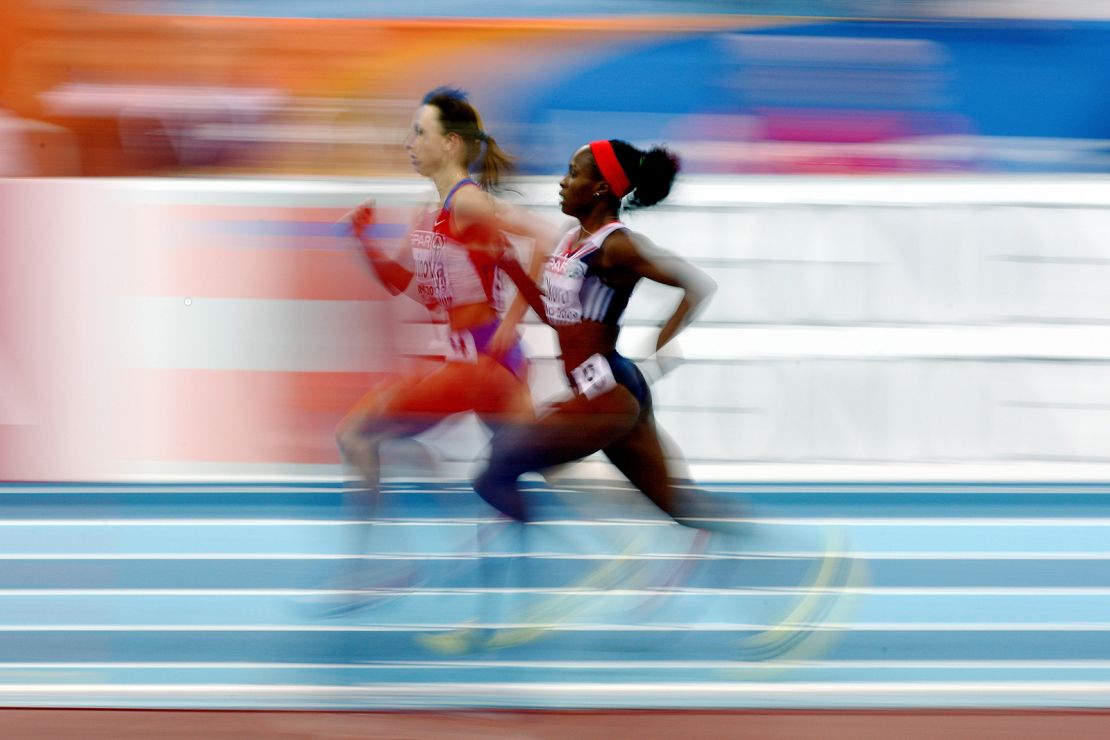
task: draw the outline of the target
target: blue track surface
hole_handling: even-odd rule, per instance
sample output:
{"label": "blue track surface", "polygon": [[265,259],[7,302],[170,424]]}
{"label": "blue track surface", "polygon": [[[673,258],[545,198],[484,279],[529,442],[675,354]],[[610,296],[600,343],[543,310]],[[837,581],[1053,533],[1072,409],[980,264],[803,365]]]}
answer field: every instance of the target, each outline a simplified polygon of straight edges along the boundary
{"label": "blue track surface", "polygon": [[[1110,484],[717,484],[706,488],[706,515],[717,511],[732,531],[695,550],[693,531],[668,522],[633,494],[602,484],[551,489],[535,484],[525,492],[538,515],[525,540],[495,519],[463,482],[389,484],[365,553],[352,551],[353,536],[368,525],[348,519],[338,484],[261,485],[0,484],[0,692],[6,705],[353,708],[475,706],[546,707],[987,707],[1110,706]],[[344,575],[354,563],[375,591],[359,595]],[[354,597],[361,608],[333,614]]]}

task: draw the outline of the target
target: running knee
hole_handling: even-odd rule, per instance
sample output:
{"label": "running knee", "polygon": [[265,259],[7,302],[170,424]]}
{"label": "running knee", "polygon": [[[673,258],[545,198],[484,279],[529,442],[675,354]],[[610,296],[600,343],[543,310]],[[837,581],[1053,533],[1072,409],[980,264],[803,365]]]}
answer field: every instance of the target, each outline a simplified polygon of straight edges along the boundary
{"label": "running knee", "polygon": [[355,449],[356,437],[346,428],[338,428],[335,433],[335,440],[338,448],[345,458],[349,459]]}
{"label": "running knee", "polygon": [[374,437],[371,435],[361,434],[353,428],[348,427],[338,430],[336,434],[336,441],[339,448],[343,455],[348,459],[352,459],[360,454],[360,452],[368,447],[372,446]]}
{"label": "running knee", "polygon": [[523,523],[528,521],[526,512],[520,492],[514,480],[510,481],[498,481],[488,470],[477,477],[473,483],[473,488],[485,502],[506,516],[516,521]]}

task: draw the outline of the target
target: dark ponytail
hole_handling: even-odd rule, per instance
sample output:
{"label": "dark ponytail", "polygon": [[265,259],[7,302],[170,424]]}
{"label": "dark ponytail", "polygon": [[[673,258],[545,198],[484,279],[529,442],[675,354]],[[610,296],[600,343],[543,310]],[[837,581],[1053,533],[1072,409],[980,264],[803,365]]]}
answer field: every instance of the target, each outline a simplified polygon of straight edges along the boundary
{"label": "dark ponytail", "polygon": [[622,140],[610,140],[615,155],[626,175],[632,187],[627,200],[627,207],[632,208],[648,207],[657,204],[668,196],[681,166],[678,156],[664,147],[655,147],[647,151],[643,151]]}
{"label": "dark ponytail", "polygon": [[513,169],[513,160],[482,127],[481,119],[476,109],[471,105],[465,92],[455,88],[439,87],[425,95],[421,104],[435,106],[439,111],[442,128],[446,134],[454,133],[460,137],[466,146],[466,168],[477,167],[477,182],[486,190],[498,190],[503,177]]}

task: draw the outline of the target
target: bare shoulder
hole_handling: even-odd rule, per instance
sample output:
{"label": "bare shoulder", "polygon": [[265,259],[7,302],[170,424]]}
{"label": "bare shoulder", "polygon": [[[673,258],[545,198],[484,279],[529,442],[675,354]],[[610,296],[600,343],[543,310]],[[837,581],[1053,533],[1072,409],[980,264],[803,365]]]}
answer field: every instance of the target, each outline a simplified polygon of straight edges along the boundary
{"label": "bare shoulder", "polygon": [[455,192],[452,201],[452,217],[457,228],[463,229],[475,223],[492,221],[495,217],[496,210],[493,198],[479,187],[470,186],[461,188]]}
{"label": "bare shoulder", "polygon": [[665,253],[666,251],[643,233],[629,230],[624,230],[632,246],[645,256],[652,256],[650,255]]}
{"label": "bare shoulder", "polygon": [[634,264],[640,260],[654,248],[653,244],[644,236],[627,228],[615,229],[605,240],[604,245],[607,263],[612,266]]}

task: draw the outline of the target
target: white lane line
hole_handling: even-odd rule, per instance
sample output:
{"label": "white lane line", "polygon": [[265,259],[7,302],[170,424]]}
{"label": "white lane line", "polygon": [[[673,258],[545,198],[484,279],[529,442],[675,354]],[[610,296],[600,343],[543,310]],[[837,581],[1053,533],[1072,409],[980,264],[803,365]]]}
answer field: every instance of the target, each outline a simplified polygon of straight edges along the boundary
{"label": "white lane line", "polygon": [[516,698],[532,700],[543,696],[542,704],[551,704],[550,700],[571,701],[589,696],[589,706],[597,706],[598,700],[611,701],[639,697],[663,697],[663,701],[654,704],[655,708],[675,707],[681,701],[681,708],[695,708],[712,699],[774,696],[852,700],[854,705],[871,706],[879,699],[920,697],[947,698],[946,706],[980,706],[986,697],[1033,700],[1032,706],[1043,707],[1045,699],[1057,699],[1078,707],[1082,697],[1095,696],[1102,700],[1110,699],[1110,681],[939,681],[901,682],[781,682],[724,681],[718,682],[641,682],[635,683],[557,682],[492,682],[340,685],[199,684],[0,684],[0,696],[20,697],[41,695],[143,697],[203,696],[225,700],[235,696],[237,705],[252,697],[283,697],[294,702],[298,699],[404,697],[422,700],[456,701],[466,699],[500,706]]}
{"label": "white lane line", "polygon": [[[35,623],[24,625],[0,625],[0,632],[32,633],[38,632],[200,632],[253,633],[401,633],[454,631],[465,625],[453,623],[441,623],[390,625],[240,625],[140,624],[132,625],[102,624],[45,625]],[[1050,623],[1037,622],[1023,623],[891,623],[835,622],[830,621],[789,626],[800,631],[849,633],[854,632],[887,632],[892,633],[939,632],[1110,632],[1110,622]],[[646,624],[610,624],[468,623],[464,627],[490,630],[539,629],[554,632],[650,632],[708,633],[764,631],[773,628],[783,628],[781,624],[762,623]]]}
{"label": "white lane line", "polygon": [[363,689],[374,693],[401,694],[417,693],[422,688],[429,695],[467,695],[479,698],[516,693],[549,693],[564,695],[581,693],[614,697],[640,693],[654,694],[663,690],[669,697],[673,692],[695,698],[711,695],[740,695],[774,693],[803,695],[852,693],[867,696],[923,692],[945,694],[963,694],[965,699],[974,698],[975,693],[1021,694],[1037,696],[1043,692],[1066,697],[1081,693],[1110,694],[1110,682],[1102,681],[998,681],[994,682],[952,681],[894,683],[888,682],[662,682],[596,683],[592,682],[542,683],[516,682],[452,684],[422,683],[418,686],[391,684],[365,685]]}
{"label": "white lane line", "polygon": [[[1110,484],[1070,483],[1035,485],[989,482],[964,484],[943,482],[925,485],[879,482],[862,485],[838,482],[820,483],[733,483],[714,480],[693,487],[709,494],[762,494],[789,497],[801,494],[886,496],[892,494],[905,494],[925,496],[946,496],[1023,497],[1057,493],[1094,497],[1110,495]],[[0,493],[62,496],[68,494],[97,495],[158,494],[205,495],[244,494],[263,496],[304,494],[343,494],[345,490],[337,478],[331,485],[326,482],[315,485],[274,485],[247,477],[242,482],[226,481],[203,484],[177,484],[178,478],[168,477],[164,484],[154,483],[140,486],[86,485],[69,487],[23,486],[0,483]],[[386,484],[382,492],[388,495],[441,495],[472,494],[473,490],[468,484],[445,482],[439,479],[404,479],[401,486]],[[613,481],[592,480],[539,489],[541,493],[561,495],[604,495],[630,492],[629,488]]]}
{"label": "white lane line", "polygon": [[871,661],[848,660],[824,661],[803,661],[780,659],[773,661],[713,660],[631,660],[592,661],[570,660],[471,660],[442,661],[371,661],[354,663],[210,662],[141,662],[131,661],[109,662],[0,662],[0,671],[32,669],[55,670],[89,669],[154,670],[330,670],[361,671],[387,669],[407,670],[416,669],[521,668],[577,670],[642,668],[651,670],[670,669],[705,669],[745,667],[764,667],[771,670],[786,667],[814,670],[922,670],[937,669],[996,670],[1000,669],[1031,670],[1110,670],[1109,660],[941,660],[931,661],[909,660]]}
{"label": "white lane line", "polygon": [[[502,517],[478,518],[376,519],[372,520],[328,519],[244,519],[210,518],[109,519],[103,518],[77,519],[14,519],[0,520],[0,527],[56,526],[61,527],[97,526],[142,527],[154,526],[275,527],[327,527],[368,525],[392,527],[449,526],[472,526],[478,524],[506,523]],[[888,518],[882,517],[840,518],[819,517],[805,518],[756,518],[702,517],[687,519],[692,522],[703,522],[787,526],[920,527],[944,526],[963,527],[1082,527],[1087,528],[1110,527],[1110,518],[1072,517],[1053,518],[1049,517],[908,517]],[[549,527],[623,527],[627,526],[674,527],[676,523],[667,519],[606,519],[549,520],[530,522],[528,526]]]}
{"label": "white lane line", "polygon": [[1054,552],[1032,551],[964,551],[954,552],[859,550],[830,551],[820,550],[787,550],[689,554],[679,550],[672,553],[623,554],[547,552],[453,552],[387,553],[359,555],[320,553],[90,553],[0,553],[0,561],[206,561],[210,560],[249,561],[344,561],[355,560],[378,561],[470,561],[484,558],[499,559],[522,558],[544,560],[594,561],[665,561],[682,560],[774,562],[828,557],[864,560],[1005,562],[1010,561],[1110,561],[1110,552],[1098,551]]}
{"label": "white lane line", "polygon": [[925,597],[1110,597],[1110,587],[1002,587],[980,586],[952,587],[921,587],[831,586],[818,588],[800,585],[755,585],[732,588],[680,587],[638,588],[528,587],[422,587],[310,588],[26,588],[0,589],[0,598],[93,596],[98,597],[296,597],[353,594],[390,594],[419,598],[484,594],[524,594],[582,596],[591,598],[638,597],[672,595],[748,598],[801,593],[831,593],[868,595],[880,597],[920,596]]}

